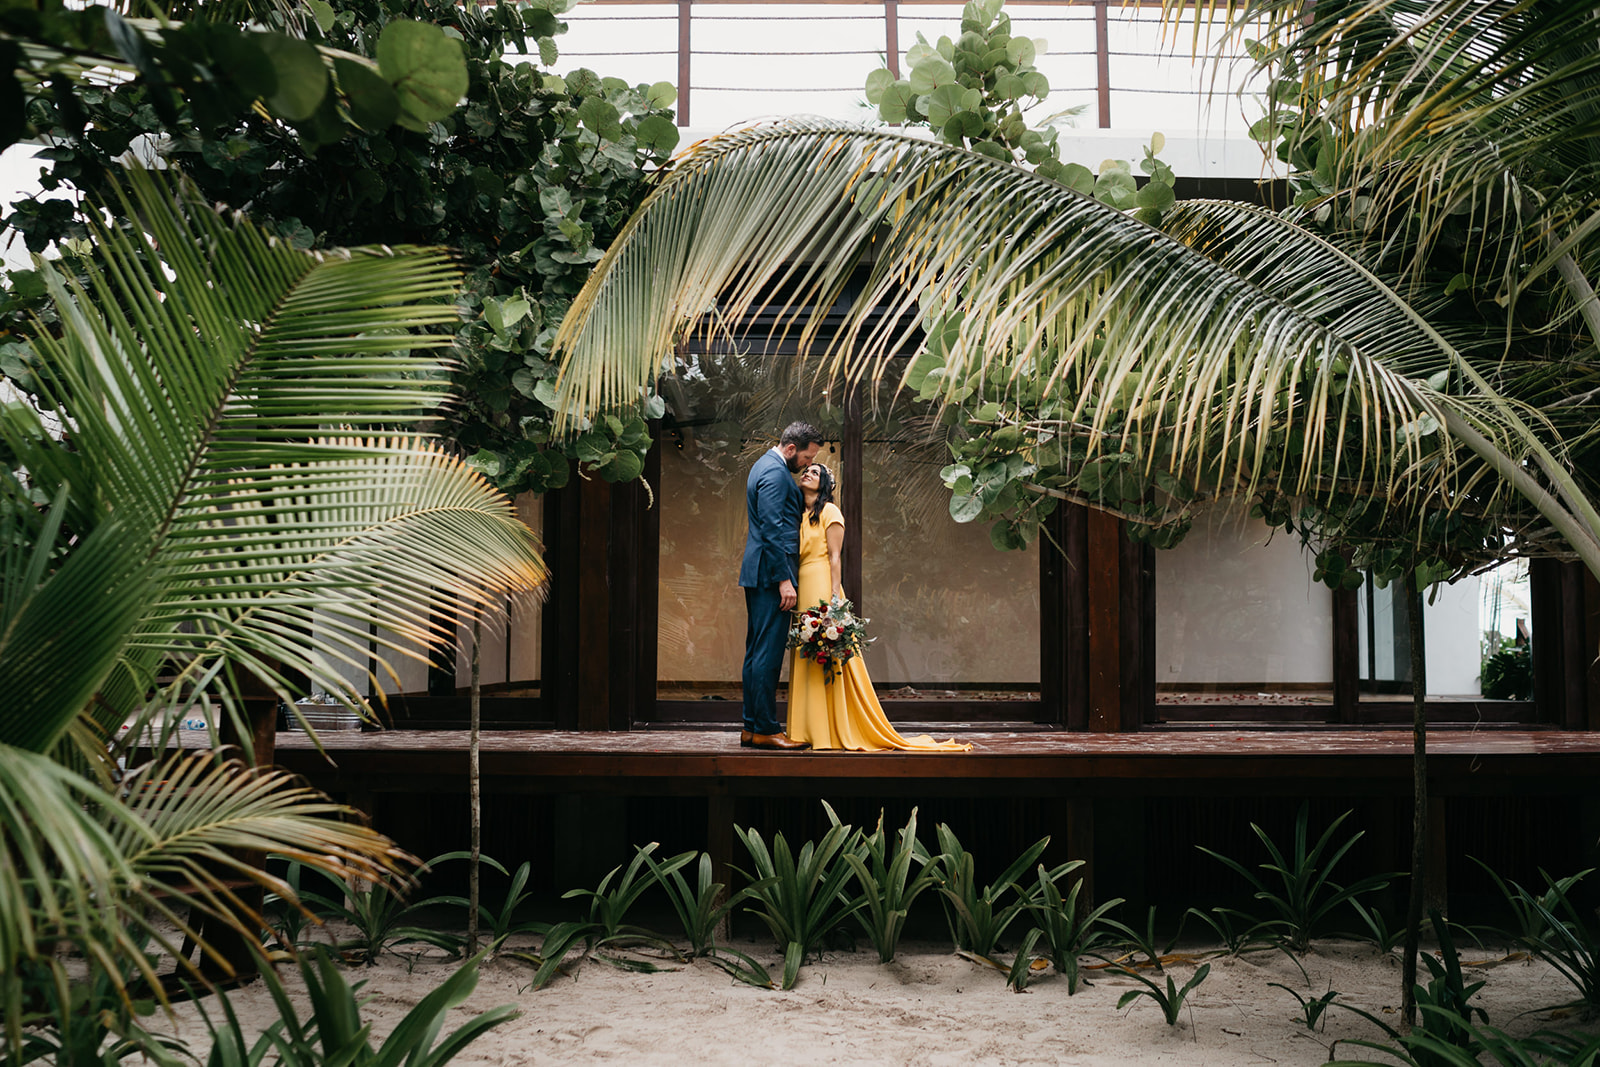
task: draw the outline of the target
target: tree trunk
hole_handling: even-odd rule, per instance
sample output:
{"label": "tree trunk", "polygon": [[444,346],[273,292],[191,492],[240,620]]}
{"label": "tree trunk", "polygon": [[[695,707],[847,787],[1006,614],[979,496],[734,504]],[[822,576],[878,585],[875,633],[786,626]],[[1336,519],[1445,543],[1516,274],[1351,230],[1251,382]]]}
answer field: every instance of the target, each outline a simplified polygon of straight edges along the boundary
{"label": "tree trunk", "polygon": [[1426,766],[1425,653],[1420,591],[1416,589],[1416,571],[1412,570],[1405,578],[1405,595],[1412,598],[1409,602],[1410,658],[1413,702],[1413,831],[1410,882],[1402,972],[1402,1020],[1407,1027],[1416,1024],[1415,986],[1426,873],[1428,791]]}
{"label": "tree trunk", "polygon": [[480,884],[481,816],[481,777],[479,744],[480,736],[481,696],[480,661],[481,641],[481,619],[475,617],[473,622],[469,698],[469,796],[470,818],[469,904],[467,937],[469,954],[476,954],[478,947]]}

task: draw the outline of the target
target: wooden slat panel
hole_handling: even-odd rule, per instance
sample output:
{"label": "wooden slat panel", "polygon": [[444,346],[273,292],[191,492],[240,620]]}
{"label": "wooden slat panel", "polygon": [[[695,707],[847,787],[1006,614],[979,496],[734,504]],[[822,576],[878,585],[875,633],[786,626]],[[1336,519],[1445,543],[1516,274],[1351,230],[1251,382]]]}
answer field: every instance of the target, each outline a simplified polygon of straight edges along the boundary
{"label": "wooden slat panel", "polygon": [[[1585,569],[1582,577],[1585,626],[1584,649],[1590,652],[1600,647],[1600,581]],[[1586,714],[1584,729],[1600,731],[1600,659],[1591,654],[1584,657],[1585,671],[1585,702]]]}
{"label": "wooden slat panel", "polygon": [[580,512],[579,485],[570,485],[545,495],[545,559],[551,574],[550,594],[544,606],[541,670],[541,694],[545,702],[546,716],[564,729],[576,728],[579,650],[578,608],[579,600],[577,581],[582,566],[581,537],[578,521]]}
{"label": "wooden slat panel", "polygon": [[1066,572],[1063,578],[1064,601],[1060,609],[1065,618],[1065,638],[1062,650],[1065,658],[1065,713],[1068,730],[1087,730],[1090,716],[1089,677],[1088,509],[1080,505],[1067,505],[1062,508],[1061,543],[1065,551]]}

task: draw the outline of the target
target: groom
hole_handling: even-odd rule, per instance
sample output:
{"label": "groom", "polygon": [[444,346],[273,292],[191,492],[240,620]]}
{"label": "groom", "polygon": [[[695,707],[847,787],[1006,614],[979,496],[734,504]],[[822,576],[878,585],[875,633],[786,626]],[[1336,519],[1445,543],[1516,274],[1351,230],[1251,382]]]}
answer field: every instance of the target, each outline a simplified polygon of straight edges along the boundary
{"label": "groom", "polygon": [[747,481],[748,533],[738,582],[745,592],[748,621],[746,651],[743,668],[743,715],[741,746],[780,750],[801,750],[810,746],[787,738],[776,717],[776,690],[787,645],[790,615],[797,602],[799,531],[804,499],[792,476],[811,463],[823,442],[820,431],[806,422],[793,422],[783,431],[778,444],[754,463]]}

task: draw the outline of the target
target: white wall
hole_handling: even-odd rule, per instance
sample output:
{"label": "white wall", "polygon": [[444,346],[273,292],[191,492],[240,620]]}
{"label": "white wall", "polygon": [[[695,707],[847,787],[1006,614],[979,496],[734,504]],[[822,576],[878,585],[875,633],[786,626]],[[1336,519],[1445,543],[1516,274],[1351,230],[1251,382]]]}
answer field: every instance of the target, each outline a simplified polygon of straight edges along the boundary
{"label": "white wall", "polygon": [[1273,532],[1259,521],[1212,514],[1201,518],[1178,548],[1156,552],[1156,648],[1158,685],[1204,684],[1266,688],[1282,683],[1332,684],[1332,591],[1311,580],[1312,562],[1292,536]]}
{"label": "white wall", "polygon": [[1438,588],[1431,598],[1425,596],[1423,612],[1426,680],[1429,695],[1451,696],[1480,694],[1481,646],[1479,612],[1481,580],[1474,575]]}

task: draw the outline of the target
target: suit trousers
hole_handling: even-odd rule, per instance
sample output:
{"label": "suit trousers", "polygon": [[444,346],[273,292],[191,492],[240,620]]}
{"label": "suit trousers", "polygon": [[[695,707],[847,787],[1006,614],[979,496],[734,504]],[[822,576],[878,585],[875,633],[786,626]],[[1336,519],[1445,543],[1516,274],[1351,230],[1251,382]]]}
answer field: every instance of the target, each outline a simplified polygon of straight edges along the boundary
{"label": "suit trousers", "polygon": [[748,621],[746,651],[743,667],[743,724],[745,729],[757,734],[774,734],[783,731],[776,714],[776,692],[787,648],[790,613],[780,609],[780,596],[776,585],[745,589]]}

